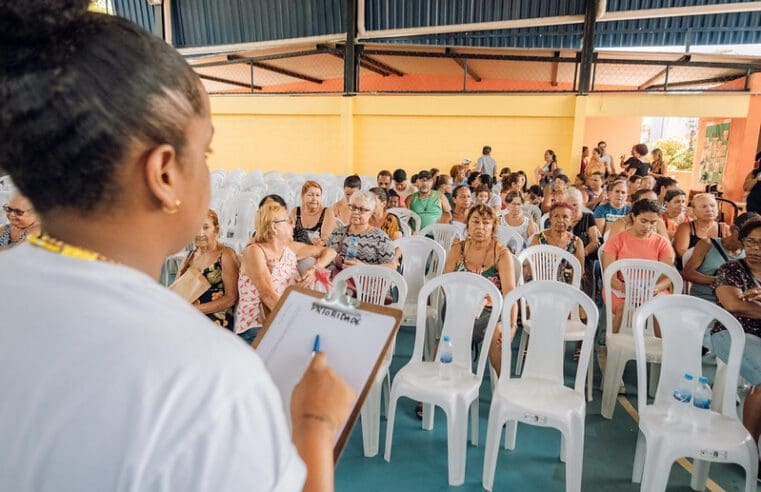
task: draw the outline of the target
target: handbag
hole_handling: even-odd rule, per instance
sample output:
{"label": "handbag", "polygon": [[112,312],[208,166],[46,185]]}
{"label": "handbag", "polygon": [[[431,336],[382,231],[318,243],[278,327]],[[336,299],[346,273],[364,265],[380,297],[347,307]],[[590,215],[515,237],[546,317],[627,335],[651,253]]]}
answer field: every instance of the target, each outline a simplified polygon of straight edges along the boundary
{"label": "handbag", "polygon": [[202,272],[196,269],[189,268],[168,287],[168,288],[186,300],[191,303],[195,302],[201,295],[211,288],[211,285]]}

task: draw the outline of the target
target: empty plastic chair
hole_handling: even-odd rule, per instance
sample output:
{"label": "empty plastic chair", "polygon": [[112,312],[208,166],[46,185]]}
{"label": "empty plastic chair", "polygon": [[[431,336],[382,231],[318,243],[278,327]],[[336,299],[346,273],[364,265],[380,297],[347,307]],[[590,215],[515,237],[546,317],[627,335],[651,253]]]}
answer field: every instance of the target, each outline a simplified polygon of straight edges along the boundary
{"label": "empty plastic chair", "polygon": [[[566,463],[566,491],[580,491],[583,465],[586,402],[584,396],[584,376],[591,357],[598,317],[598,311],[593,301],[576,287],[550,280],[537,280],[517,287],[504,298],[502,318],[509,317],[512,306],[520,300],[530,306],[534,323],[524,370],[519,378],[512,378],[508,369],[502,372],[492,399],[488,422],[483,473],[483,488],[492,490],[502,428],[506,425],[505,449],[514,449],[518,422],[536,426],[557,428],[561,433],[560,459]],[[588,320],[582,339],[582,352],[578,363],[574,387],[566,387],[563,376],[565,332],[563,325],[571,313],[578,310],[579,304],[586,311]],[[509,330],[503,330],[502,368],[509,368],[511,355]]]}
{"label": "empty plastic chair", "polygon": [[[359,301],[379,305],[386,305],[386,300],[395,287],[397,299],[387,306],[402,310],[407,297],[407,286],[403,277],[395,271],[386,267],[367,265],[359,265],[346,268],[335,276],[334,281],[351,281],[355,288],[355,296]],[[360,413],[361,419],[364,453],[367,458],[377,455],[378,449],[380,426],[381,400],[385,390],[386,414],[388,414],[388,400],[390,392],[390,374],[389,370],[394,351],[396,337],[394,337],[374,380],[371,385]]]}
{"label": "empty plastic chair", "polygon": [[463,238],[462,229],[456,225],[446,224],[432,224],[420,230],[419,235],[426,237],[431,236],[436,242],[442,246],[447,254],[448,254],[455,239],[461,240]]}
{"label": "empty plastic chair", "polygon": [[[666,276],[671,282],[676,293],[682,292],[683,282],[680,274],[672,267],[658,261],[630,259],[613,261],[603,272],[603,291],[606,313],[606,346],[607,350],[606,365],[603,377],[603,390],[601,410],[602,417],[612,419],[619,387],[627,361],[635,360],[634,341],[632,334],[632,322],[635,311],[646,302],[653,298],[656,284],[660,276]],[[621,325],[618,333],[613,333],[613,321],[611,280],[613,275],[621,274],[625,287],[623,311]],[[662,349],[661,339],[655,336],[653,326],[648,326],[647,335],[645,339],[647,351],[647,363],[660,364]]]}
{"label": "empty plastic chair", "polygon": [[[687,295],[668,295],[655,298],[641,306],[634,315],[633,334],[637,365],[639,428],[632,478],[632,482],[641,482],[641,491],[657,492],[666,490],[670,470],[674,461],[682,457],[694,458],[691,486],[693,490],[704,490],[711,462],[736,463],[744,468],[746,475],[745,492],[755,491],[758,466],[758,450],[751,436],[738,419],[734,396],[745,344],[745,334],[740,324],[732,315],[713,303]],[[714,385],[715,392],[722,392],[720,409],[692,409],[707,413],[701,427],[695,428],[689,417],[680,419],[668,411],[675,391],[685,371],[699,377],[702,370],[702,343],[706,330],[713,326],[716,319],[730,332],[731,344],[727,367],[722,376],[718,375]],[[653,403],[647,403],[648,383],[645,364],[649,361],[647,326],[651,315],[658,319],[662,335],[662,357],[660,379]]]}
{"label": "empty plastic chair", "polygon": [[[472,365],[471,348],[474,321],[481,311],[485,297],[491,298],[493,308],[485,332],[483,343],[486,348],[490,345],[502,305],[502,297],[497,287],[482,276],[467,272],[454,272],[435,278],[424,285],[418,297],[418,310],[414,349],[410,361],[396,374],[392,383],[387,428],[385,455],[386,461],[390,461],[394,421],[397,401],[402,395],[423,402],[423,429],[432,430],[434,422],[434,406],[441,406],[447,417],[449,485],[454,486],[463,484],[465,476],[467,445],[468,414],[471,420],[471,442],[476,446],[478,441],[478,396],[488,356],[488,350],[481,350],[474,372]],[[451,338],[453,349],[453,359],[450,379],[443,379],[439,372],[439,362],[423,362],[423,348],[428,314],[426,308],[427,299],[438,289],[442,289],[448,301],[446,308],[443,335]]]}
{"label": "empty plastic chair", "polygon": [[415,234],[419,233],[421,222],[420,216],[416,213],[408,209],[399,207],[401,208],[391,208],[387,210],[390,213],[392,213],[398,217],[399,217],[400,221],[407,223],[411,227]]}
{"label": "empty plastic chair", "polygon": [[520,254],[525,247],[525,241],[518,231],[512,230],[504,225],[501,224],[496,227],[496,232],[497,240],[508,248],[510,252],[516,255]]}

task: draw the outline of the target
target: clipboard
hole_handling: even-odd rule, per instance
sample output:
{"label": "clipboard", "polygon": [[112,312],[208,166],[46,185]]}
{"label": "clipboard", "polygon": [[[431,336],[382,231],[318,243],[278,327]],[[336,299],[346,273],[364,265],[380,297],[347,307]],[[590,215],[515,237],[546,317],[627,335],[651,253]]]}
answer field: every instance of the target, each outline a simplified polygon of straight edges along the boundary
{"label": "clipboard", "polygon": [[290,398],[293,390],[311,361],[312,348],[316,333],[320,334],[320,351],[327,353],[329,365],[355,390],[356,397],[347,421],[343,425],[334,444],[333,456],[336,464],[358,417],[368,392],[398,331],[402,317],[402,311],[394,308],[358,302],[346,294],[346,282],[337,282],[330,293],[324,296],[319,292],[294,286],[287,288],[252,344],[267,367],[274,382],[280,393],[287,419],[290,427]]}

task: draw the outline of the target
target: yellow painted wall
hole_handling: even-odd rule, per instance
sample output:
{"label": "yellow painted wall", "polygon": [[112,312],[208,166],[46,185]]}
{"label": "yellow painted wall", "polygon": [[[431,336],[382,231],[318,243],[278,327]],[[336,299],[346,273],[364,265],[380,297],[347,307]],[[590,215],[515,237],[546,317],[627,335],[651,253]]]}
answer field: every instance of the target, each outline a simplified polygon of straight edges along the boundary
{"label": "yellow painted wall", "polygon": [[[643,116],[684,116],[720,118],[747,118],[752,96],[748,94],[699,94],[677,95],[649,94],[600,94],[581,96],[549,95],[412,95],[407,96],[367,95],[352,97],[330,96],[212,96],[212,116],[215,132],[210,168],[234,168],[288,171],[375,174],[379,169],[402,167],[413,172],[423,168],[437,167],[443,170],[467,157],[475,162],[483,145],[490,144],[499,166],[509,165],[513,170],[524,169],[532,177],[534,168],[541,163],[545,148],[555,149],[561,167],[573,173],[577,168],[581,149],[599,129],[598,121],[610,122],[612,134],[622,129],[612,129],[616,122],[633,121]],[[601,135],[613,149],[627,149],[637,141],[619,142]]]}

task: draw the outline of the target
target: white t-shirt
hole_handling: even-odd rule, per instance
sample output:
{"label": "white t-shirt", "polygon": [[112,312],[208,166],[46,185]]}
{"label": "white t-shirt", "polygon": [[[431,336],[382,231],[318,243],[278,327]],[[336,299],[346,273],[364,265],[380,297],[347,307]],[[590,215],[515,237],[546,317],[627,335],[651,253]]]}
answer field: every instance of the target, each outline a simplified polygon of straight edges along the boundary
{"label": "white t-shirt", "polygon": [[146,275],[129,267],[66,257],[26,244],[0,254],[0,391],[0,491],[226,491],[301,490],[307,472],[290,439],[290,434],[279,395],[260,359],[239,337],[213,324],[197,310]]}
{"label": "white t-shirt", "polygon": [[481,173],[485,173],[495,177],[497,164],[493,157],[489,155],[482,155],[478,160],[476,165],[476,169]]}

